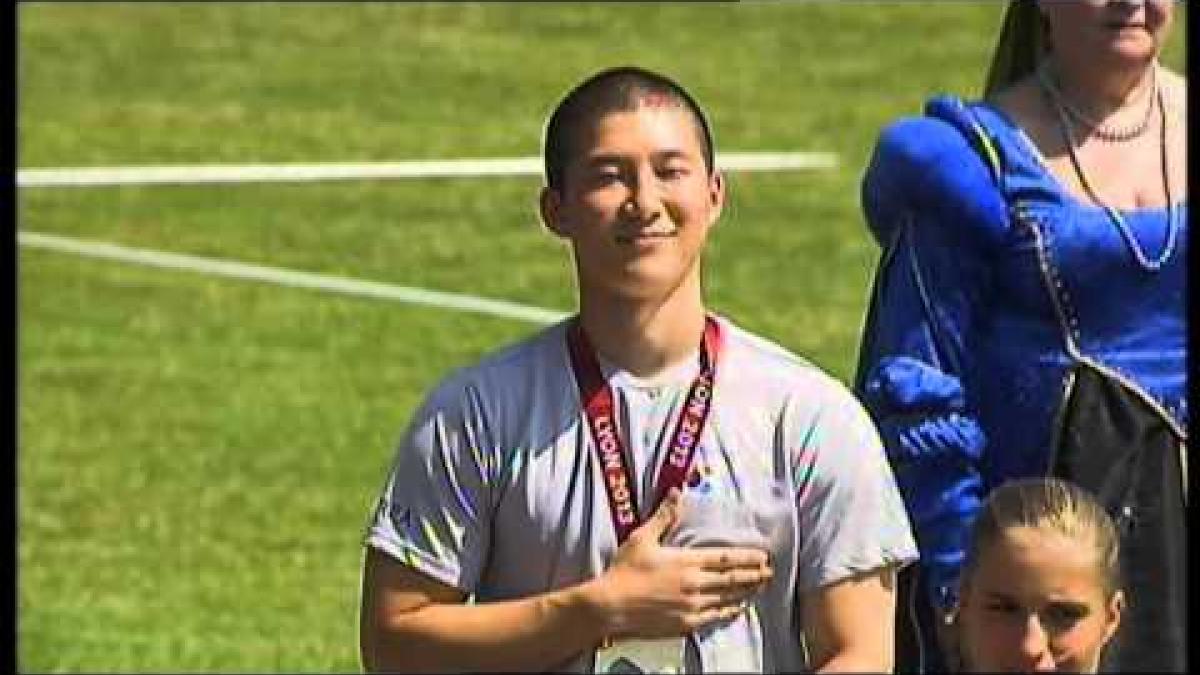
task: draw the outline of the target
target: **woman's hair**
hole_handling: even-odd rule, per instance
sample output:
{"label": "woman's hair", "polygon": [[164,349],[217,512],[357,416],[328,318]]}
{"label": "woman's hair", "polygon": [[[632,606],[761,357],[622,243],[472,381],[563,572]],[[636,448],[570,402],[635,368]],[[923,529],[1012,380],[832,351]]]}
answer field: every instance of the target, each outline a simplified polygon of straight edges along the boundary
{"label": "woman's hair", "polygon": [[982,552],[1007,528],[1020,526],[1056,532],[1092,549],[1106,596],[1110,596],[1120,588],[1119,541],[1114,523],[1104,509],[1087,491],[1072,483],[1055,478],[1028,478],[1005,482],[989,494],[974,523],[961,579],[966,583],[978,564]]}
{"label": "woman's hair", "polygon": [[1001,30],[984,85],[983,97],[988,98],[1032,72],[1050,46],[1045,22],[1035,0],[1011,0],[1005,13]]}

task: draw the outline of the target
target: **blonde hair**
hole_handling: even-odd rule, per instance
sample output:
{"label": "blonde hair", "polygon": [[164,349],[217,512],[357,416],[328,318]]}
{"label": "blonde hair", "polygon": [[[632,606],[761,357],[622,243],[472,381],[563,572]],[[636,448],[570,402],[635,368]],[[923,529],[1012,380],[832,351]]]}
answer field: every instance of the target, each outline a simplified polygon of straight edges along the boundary
{"label": "blonde hair", "polygon": [[1118,533],[1113,521],[1092,495],[1075,484],[1056,478],[1025,478],[1004,483],[989,494],[974,523],[962,575],[962,584],[966,583],[978,564],[982,552],[1006,529],[1021,526],[1058,533],[1082,544],[1090,545],[1095,555],[1097,567],[1106,595],[1110,596],[1121,587]]}
{"label": "blonde hair", "polygon": [[1001,30],[984,85],[983,97],[987,98],[1033,72],[1050,46],[1045,21],[1035,0],[1011,0],[1005,13]]}

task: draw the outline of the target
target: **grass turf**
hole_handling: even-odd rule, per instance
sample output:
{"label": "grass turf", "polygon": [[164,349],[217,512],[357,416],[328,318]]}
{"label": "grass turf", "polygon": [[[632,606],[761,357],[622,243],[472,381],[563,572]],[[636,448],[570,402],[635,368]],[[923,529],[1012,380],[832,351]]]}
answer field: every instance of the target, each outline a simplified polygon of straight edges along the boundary
{"label": "grass turf", "polygon": [[[872,2],[750,3],[739,4],[21,3],[18,12],[18,163],[22,167],[192,163],[311,162],[535,155],[545,114],[567,87],[599,67],[634,62],[677,76],[709,110],[722,151],[836,151],[842,162],[834,171],[731,175],[729,206],[710,246],[705,279],[713,308],[849,379],[875,252],[860,222],[857,182],[879,128],[938,90],[976,94],[1000,18],[1000,4]],[[361,532],[399,433],[422,393],[447,371],[536,328],[520,322],[120,264],[22,247],[18,259],[18,668],[23,671],[347,671],[357,669],[356,624]],[[272,185],[22,190],[18,196],[19,229],[496,297],[557,309],[573,306],[569,255],[536,221],[536,178]],[[1181,2],[1167,62],[1182,69],[1184,8]]]}

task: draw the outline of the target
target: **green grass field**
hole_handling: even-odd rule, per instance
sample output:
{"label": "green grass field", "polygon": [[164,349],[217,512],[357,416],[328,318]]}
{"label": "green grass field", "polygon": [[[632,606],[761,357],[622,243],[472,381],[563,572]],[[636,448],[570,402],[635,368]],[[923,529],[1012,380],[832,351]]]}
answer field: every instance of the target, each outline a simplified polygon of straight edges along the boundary
{"label": "green grass field", "polygon": [[[858,212],[858,181],[878,129],[937,91],[977,94],[1002,10],[1000,3],[835,2],[627,5],[506,4],[28,3],[18,9],[18,163],[21,168],[148,164],[325,162],[537,155],[543,119],[566,88],[600,67],[634,62],[677,76],[710,111],[720,151],[835,151],[837,170],[730,175],[730,205],[710,247],[705,279],[712,308],[849,380],[875,255]],[[23,247],[19,251],[18,668],[24,672],[355,671],[361,535],[400,432],[424,391],[446,372],[538,328],[520,321],[118,263]],[[504,299],[568,311],[574,302],[569,252],[537,223],[535,177],[271,185],[22,189],[18,195],[18,229]],[[1166,62],[1183,66],[1183,2]]]}

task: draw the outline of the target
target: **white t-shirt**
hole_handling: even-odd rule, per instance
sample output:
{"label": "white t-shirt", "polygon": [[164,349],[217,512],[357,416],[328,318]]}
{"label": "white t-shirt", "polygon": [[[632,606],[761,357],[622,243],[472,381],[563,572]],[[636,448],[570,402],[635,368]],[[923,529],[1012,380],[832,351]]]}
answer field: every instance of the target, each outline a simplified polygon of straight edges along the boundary
{"label": "white t-shirt", "polygon": [[[367,544],[428,575],[486,602],[529,596],[578,583],[602,574],[618,546],[601,472],[580,401],[562,322],[448,376],[431,392],[405,432],[367,534]],[[749,503],[786,490],[785,508],[767,517],[775,577],[742,617],[738,663],[771,672],[805,670],[797,595],[856,573],[915,560],[917,552],[894,480],[872,422],[847,387],[802,359],[719,318],[722,337],[711,410],[696,451],[694,468],[701,480],[687,492]],[[653,484],[690,385],[698,370],[698,355],[648,382],[601,361],[601,369],[613,391],[618,430],[632,459],[639,508],[654,495]],[[723,645],[703,645],[688,647],[688,671],[700,670]],[[557,671],[588,672],[592,667],[592,651],[552,668]]]}

